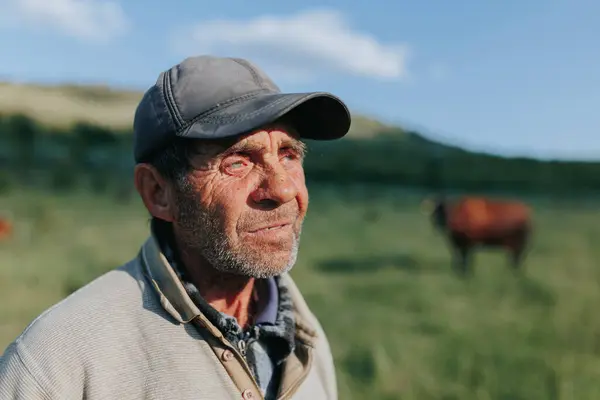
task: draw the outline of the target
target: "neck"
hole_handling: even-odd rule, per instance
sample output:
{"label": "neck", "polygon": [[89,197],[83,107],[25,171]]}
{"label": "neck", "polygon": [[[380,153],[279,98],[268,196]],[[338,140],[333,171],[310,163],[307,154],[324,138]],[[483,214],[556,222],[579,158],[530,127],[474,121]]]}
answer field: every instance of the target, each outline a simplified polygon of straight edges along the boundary
{"label": "neck", "polygon": [[255,278],[248,277],[222,272],[217,270],[207,263],[203,258],[198,256],[195,251],[185,247],[182,243],[178,243],[178,247],[180,251],[180,257],[189,275],[192,282],[198,289],[203,299],[218,311],[234,317],[242,328],[247,327],[255,315],[257,306],[253,298],[253,294],[257,286]]}

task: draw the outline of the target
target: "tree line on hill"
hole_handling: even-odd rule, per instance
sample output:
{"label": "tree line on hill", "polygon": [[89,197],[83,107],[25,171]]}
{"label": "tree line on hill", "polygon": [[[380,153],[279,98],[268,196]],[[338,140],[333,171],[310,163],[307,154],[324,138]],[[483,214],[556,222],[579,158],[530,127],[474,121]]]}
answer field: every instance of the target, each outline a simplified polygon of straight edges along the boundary
{"label": "tree line on hill", "polygon": [[[415,132],[387,131],[368,139],[345,138],[340,141],[326,142],[308,141],[309,154],[305,162],[307,180],[337,184],[360,183],[376,183],[433,190],[442,189],[477,191],[502,191],[562,195],[583,195],[600,193],[600,162],[546,161],[523,158],[507,158],[487,154],[475,153],[429,141]],[[85,184],[98,192],[114,186],[126,192],[131,186],[132,158],[132,136],[130,131],[119,132],[80,121],[69,128],[57,128],[44,126],[27,116],[19,114],[0,115],[0,172],[0,187],[7,188],[14,184],[51,186],[56,189],[66,189]]]}

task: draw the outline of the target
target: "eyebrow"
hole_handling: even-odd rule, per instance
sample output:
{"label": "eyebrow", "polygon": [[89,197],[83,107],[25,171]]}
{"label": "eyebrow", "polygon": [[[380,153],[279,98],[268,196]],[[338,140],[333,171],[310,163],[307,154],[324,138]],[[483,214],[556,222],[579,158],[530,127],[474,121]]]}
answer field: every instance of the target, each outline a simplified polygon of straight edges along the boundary
{"label": "eyebrow", "polygon": [[284,140],[281,147],[288,147],[290,148],[294,151],[298,153],[301,157],[305,156],[307,151],[307,147],[305,143],[299,140]]}
{"label": "eyebrow", "polygon": [[[223,147],[222,151],[219,151],[220,155],[224,156],[233,154],[238,153],[247,153],[258,152],[262,151],[264,147],[258,144],[253,143],[245,141],[241,141],[227,148]],[[279,148],[289,148],[296,152],[299,156],[304,157],[306,153],[306,147],[305,143],[299,140],[293,139],[285,139],[281,141]]]}

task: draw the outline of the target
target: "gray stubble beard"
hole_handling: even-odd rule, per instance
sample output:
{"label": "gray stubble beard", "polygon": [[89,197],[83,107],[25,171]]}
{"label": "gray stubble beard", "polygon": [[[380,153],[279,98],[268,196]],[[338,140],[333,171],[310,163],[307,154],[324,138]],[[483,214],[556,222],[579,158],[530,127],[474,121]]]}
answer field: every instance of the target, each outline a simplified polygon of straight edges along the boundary
{"label": "gray stubble beard", "polygon": [[196,195],[189,186],[185,187],[179,189],[177,194],[178,224],[183,234],[181,238],[186,247],[195,251],[201,256],[215,269],[224,273],[262,279],[279,275],[289,272],[297,262],[302,225],[294,235],[293,242],[288,261],[282,266],[268,265],[268,256],[260,251],[253,251],[232,245],[223,228],[222,220],[217,210],[204,210],[196,200]]}

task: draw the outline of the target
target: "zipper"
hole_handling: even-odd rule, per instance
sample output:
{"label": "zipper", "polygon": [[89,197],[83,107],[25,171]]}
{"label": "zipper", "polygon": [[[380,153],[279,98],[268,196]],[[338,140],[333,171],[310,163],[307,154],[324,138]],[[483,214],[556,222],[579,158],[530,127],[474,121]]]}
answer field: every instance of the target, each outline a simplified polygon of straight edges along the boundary
{"label": "zipper", "polygon": [[[241,362],[242,366],[252,382],[259,397],[264,400],[264,397],[260,388],[245,358],[248,342],[253,339],[250,336],[250,332],[246,332],[247,340],[241,339],[238,342],[238,347],[235,346],[224,337],[219,338],[238,358]],[[286,400],[291,398],[295,394],[310,372],[312,367],[313,355],[312,351],[309,350],[307,362],[308,366],[294,384],[278,397],[277,400]],[[202,326],[204,322],[198,318],[194,320]],[[259,330],[256,326],[255,330]]]}
{"label": "zipper", "polygon": [[244,357],[246,356],[246,352],[247,346],[245,341],[243,340],[245,339],[240,339],[238,343],[238,347],[240,354]]}
{"label": "zipper", "polygon": [[254,342],[258,340],[259,334],[259,327],[254,325],[252,331],[248,331],[243,333],[243,337],[239,339],[238,344],[238,348],[241,354],[245,357],[247,353],[248,346]]}
{"label": "zipper", "polygon": [[224,343],[237,355],[241,362],[246,372],[250,376],[259,394],[261,391],[248,364],[245,358],[247,351],[246,342],[241,339],[238,343],[238,347],[233,346],[229,341],[223,338]]}
{"label": "zipper", "polygon": [[[264,399],[262,392],[245,358],[245,354],[247,353],[247,345],[244,340],[240,340],[237,347],[236,347],[224,337],[222,336],[219,338],[224,345],[236,355],[242,366],[252,382],[257,393],[260,399]],[[204,322],[200,318],[196,318],[192,321],[194,321],[204,328]]]}

